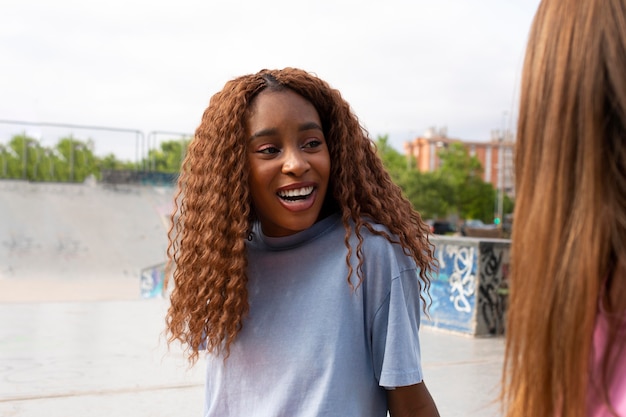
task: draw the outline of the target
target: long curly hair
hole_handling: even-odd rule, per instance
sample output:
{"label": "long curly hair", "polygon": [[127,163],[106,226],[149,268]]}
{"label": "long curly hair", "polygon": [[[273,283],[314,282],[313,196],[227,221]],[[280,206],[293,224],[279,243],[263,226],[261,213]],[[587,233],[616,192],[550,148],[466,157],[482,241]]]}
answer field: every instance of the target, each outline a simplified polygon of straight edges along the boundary
{"label": "long curly hair", "polygon": [[[506,349],[501,396],[507,417],[586,416],[589,391],[592,387],[589,370],[592,354],[599,353],[604,357],[599,391],[607,404],[611,373],[610,357],[624,348],[624,340],[619,340],[617,330],[623,323],[623,305],[611,305],[609,294],[623,299],[626,292],[624,265],[626,258],[626,78],[626,0],[543,0],[538,9],[531,30],[524,63],[515,160],[517,194],[512,237],[512,274],[510,278],[511,295],[507,319]],[[593,352],[593,333],[600,302],[611,314],[608,347],[605,352]]]}
{"label": "long curly hair", "polygon": [[[186,346],[188,359],[192,365],[198,358],[198,351],[204,348],[211,352],[228,354],[228,350],[243,325],[248,310],[246,240],[250,236],[255,218],[248,183],[247,144],[246,123],[251,102],[263,90],[292,90],[311,102],[319,114],[330,154],[331,170],[329,189],[325,203],[340,212],[345,229],[346,261],[349,268],[348,284],[354,272],[362,282],[363,242],[362,228],[401,245],[406,253],[416,261],[424,290],[428,293],[433,265],[433,247],[428,238],[428,228],[397,185],[392,182],[376,152],[376,147],[338,90],[316,76],[299,69],[286,68],[281,70],[263,70],[255,74],[242,76],[227,82],[223,89],[212,97],[186,153],[180,174],[168,245],[168,276],[172,276],[174,283],[166,320],[169,344],[177,340]],[[366,218],[388,227],[391,235],[375,231]],[[358,259],[356,272],[349,261],[354,250]],[[349,242],[353,232],[358,239],[357,247],[353,249]]]}

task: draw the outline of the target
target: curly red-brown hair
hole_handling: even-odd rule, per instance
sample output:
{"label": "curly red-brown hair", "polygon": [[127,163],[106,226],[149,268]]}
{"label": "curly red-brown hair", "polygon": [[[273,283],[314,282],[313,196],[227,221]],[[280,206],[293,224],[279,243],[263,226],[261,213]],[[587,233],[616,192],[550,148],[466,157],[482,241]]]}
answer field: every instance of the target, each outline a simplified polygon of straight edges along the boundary
{"label": "curly red-brown hair", "polygon": [[[202,347],[211,352],[226,352],[242,327],[248,310],[246,240],[250,235],[255,217],[248,184],[247,144],[246,123],[251,102],[263,90],[292,90],[311,102],[320,116],[331,159],[331,173],[327,202],[340,212],[345,229],[346,259],[349,269],[348,283],[354,270],[349,260],[354,250],[359,260],[356,270],[359,281],[363,281],[362,227],[400,244],[417,264],[423,287],[429,290],[433,259],[433,247],[428,238],[428,228],[384,168],[374,145],[340,92],[316,76],[299,69],[286,68],[282,70],[263,70],[255,74],[242,76],[227,82],[223,89],[212,97],[188,150],[181,170],[169,237],[168,258],[174,285],[166,319],[170,343],[177,340],[186,345],[189,361],[194,364]],[[391,235],[375,231],[365,218],[388,227]],[[358,239],[357,247],[352,249],[349,239],[353,232]]]}

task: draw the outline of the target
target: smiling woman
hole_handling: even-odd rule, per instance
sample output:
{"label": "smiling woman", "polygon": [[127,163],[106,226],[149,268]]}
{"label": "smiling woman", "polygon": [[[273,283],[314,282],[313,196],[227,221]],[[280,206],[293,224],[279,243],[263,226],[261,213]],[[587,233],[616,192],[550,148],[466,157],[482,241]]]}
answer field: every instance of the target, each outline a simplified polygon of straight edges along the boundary
{"label": "smiling woman", "polygon": [[385,171],[368,136],[339,92],[317,77],[297,69],[289,68],[243,76],[231,81],[211,99],[186,156],[180,178],[168,251],[174,284],[167,319],[170,343],[176,340],[187,345],[190,362],[198,360],[200,350],[207,349],[205,416],[332,416],[377,417],[438,416],[437,409],[423,381],[418,330],[433,261],[433,248],[428,239],[428,228]]}
{"label": "smiling woman", "polygon": [[319,116],[312,104],[294,92],[287,90],[283,92],[262,92],[253,101],[247,125],[251,138],[249,148],[250,176],[250,190],[255,211],[259,218],[264,235],[275,237],[289,235],[309,228],[320,218],[328,187],[330,168],[330,159]]}

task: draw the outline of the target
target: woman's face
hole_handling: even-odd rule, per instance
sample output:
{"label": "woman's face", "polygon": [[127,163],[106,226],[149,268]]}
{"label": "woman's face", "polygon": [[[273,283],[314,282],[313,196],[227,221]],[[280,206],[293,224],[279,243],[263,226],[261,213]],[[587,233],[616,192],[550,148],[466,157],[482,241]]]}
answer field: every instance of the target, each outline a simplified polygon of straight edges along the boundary
{"label": "woman's face", "polygon": [[290,89],[277,92],[263,91],[252,101],[250,115],[247,121],[248,147],[248,159],[250,166],[249,186],[255,211],[265,234],[274,237],[286,236],[307,229],[320,219],[320,215],[329,183],[330,169],[330,158],[319,115],[311,103]]}

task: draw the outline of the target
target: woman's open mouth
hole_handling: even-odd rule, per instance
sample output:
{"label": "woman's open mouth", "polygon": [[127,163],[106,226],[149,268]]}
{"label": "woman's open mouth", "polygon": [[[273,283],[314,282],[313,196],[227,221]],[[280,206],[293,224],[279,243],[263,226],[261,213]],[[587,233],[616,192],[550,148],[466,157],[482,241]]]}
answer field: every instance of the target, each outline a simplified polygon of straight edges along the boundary
{"label": "woman's open mouth", "polygon": [[282,199],[289,202],[293,202],[308,199],[306,198],[310,197],[314,190],[314,186],[301,187],[303,188],[293,189],[280,191],[276,194]]}

